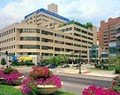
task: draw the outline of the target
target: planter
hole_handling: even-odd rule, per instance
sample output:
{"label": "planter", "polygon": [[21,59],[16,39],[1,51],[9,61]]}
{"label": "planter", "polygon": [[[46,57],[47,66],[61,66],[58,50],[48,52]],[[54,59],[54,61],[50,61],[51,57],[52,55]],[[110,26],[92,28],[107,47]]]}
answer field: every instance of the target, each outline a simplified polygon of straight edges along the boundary
{"label": "planter", "polygon": [[21,82],[24,77],[25,76],[22,76],[20,77],[13,82],[9,83],[7,82],[5,78],[0,78],[0,83],[2,84],[15,85],[21,85]]}
{"label": "planter", "polygon": [[43,95],[51,94],[57,91],[58,89],[59,88],[54,85],[44,85],[46,86],[42,85],[38,85],[38,88],[39,94],[45,94]]}

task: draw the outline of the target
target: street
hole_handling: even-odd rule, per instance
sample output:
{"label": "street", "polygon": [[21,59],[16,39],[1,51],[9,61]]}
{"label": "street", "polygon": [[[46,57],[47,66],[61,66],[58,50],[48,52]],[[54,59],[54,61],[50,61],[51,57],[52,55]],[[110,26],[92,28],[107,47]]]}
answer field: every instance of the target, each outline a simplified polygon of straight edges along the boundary
{"label": "street", "polygon": [[63,88],[63,90],[75,93],[78,95],[81,95],[84,88],[85,88],[91,85],[99,86],[104,87],[111,87],[111,81],[102,80],[98,80],[94,79],[93,81],[93,79],[89,79],[88,77],[88,79],[84,78],[78,78],[74,77],[76,78],[65,76],[60,76],[61,80],[62,78],[63,84],[62,90]]}

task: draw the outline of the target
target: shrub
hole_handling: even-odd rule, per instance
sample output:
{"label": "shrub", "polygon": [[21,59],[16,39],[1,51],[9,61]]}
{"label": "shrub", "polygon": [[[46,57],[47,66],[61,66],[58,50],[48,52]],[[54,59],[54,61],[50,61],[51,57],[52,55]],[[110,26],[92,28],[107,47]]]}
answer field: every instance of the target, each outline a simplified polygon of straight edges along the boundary
{"label": "shrub", "polygon": [[12,61],[12,65],[18,65],[18,61],[16,60],[17,61]]}
{"label": "shrub", "polygon": [[4,84],[17,85],[21,83],[22,78],[18,78],[24,75],[20,73],[17,71],[17,70],[10,67],[6,68],[4,70],[0,70],[0,83]]}
{"label": "shrub", "polygon": [[47,67],[42,67],[34,66],[34,69],[29,73],[29,77],[34,78],[32,79],[44,78],[48,78],[52,76],[52,72],[50,71],[49,70]]}
{"label": "shrub", "polygon": [[105,88],[93,86],[89,86],[89,87],[84,89],[82,93],[82,95],[120,95],[120,93],[116,92],[113,90]]}
{"label": "shrub", "polygon": [[119,74],[120,72],[120,67],[116,67],[115,70],[115,74]]}
{"label": "shrub", "polygon": [[113,78],[112,87],[113,90],[120,92],[120,76],[115,76],[117,77]]}
{"label": "shrub", "polygon": [[3,58],[2,57],[1,64],[1,66],[2,64],[4,68],[4,65],[8,64],[7,63],[5,59]]}
{"label": "shrub", "polygon": [[118,57],[116,61],[115,73],[118,74],[120,73],[120,58]]}

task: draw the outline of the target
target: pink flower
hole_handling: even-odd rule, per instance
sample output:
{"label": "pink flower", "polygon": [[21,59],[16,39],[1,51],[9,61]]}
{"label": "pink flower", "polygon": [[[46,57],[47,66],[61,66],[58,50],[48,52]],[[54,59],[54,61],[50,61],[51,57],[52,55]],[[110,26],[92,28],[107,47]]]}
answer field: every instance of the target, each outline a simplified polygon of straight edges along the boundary
{"label": "pink flower", "polygon": [[110,89],[105,88],[107,89],[100,87],[92,86],[88,86],[90,87],[84,89],[82,93],[82,95],[120,95],[120,93],[114,91]]}
{"label": "pink flower", "polygon": [[2,70],[0,70],[0,78],[4,78],[5,79],[7,83],[11,83],[15,81],[21,76],[23,75],[20,73],[16,73],[4,74]]}

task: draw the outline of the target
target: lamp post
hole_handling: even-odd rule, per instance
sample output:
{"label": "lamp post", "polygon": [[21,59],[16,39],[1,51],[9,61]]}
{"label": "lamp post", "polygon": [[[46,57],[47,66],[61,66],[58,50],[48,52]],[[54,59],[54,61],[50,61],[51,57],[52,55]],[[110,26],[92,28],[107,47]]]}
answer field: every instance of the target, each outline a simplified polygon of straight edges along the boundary
{"label": "lamp post", "polygon": [[72,67],[73,65],[73,58],[74,52],[71,53],[72,59]]}
{"label": "lamp post", "polygon": [[8,59],[8,51],[5,52],[6,56],[7,68],[9,66]]}
{"label": "lamp post", "polygon": [[79,52],[79,74],[81,74],[81,60],[80,62],[81,58],[81,52]]}

